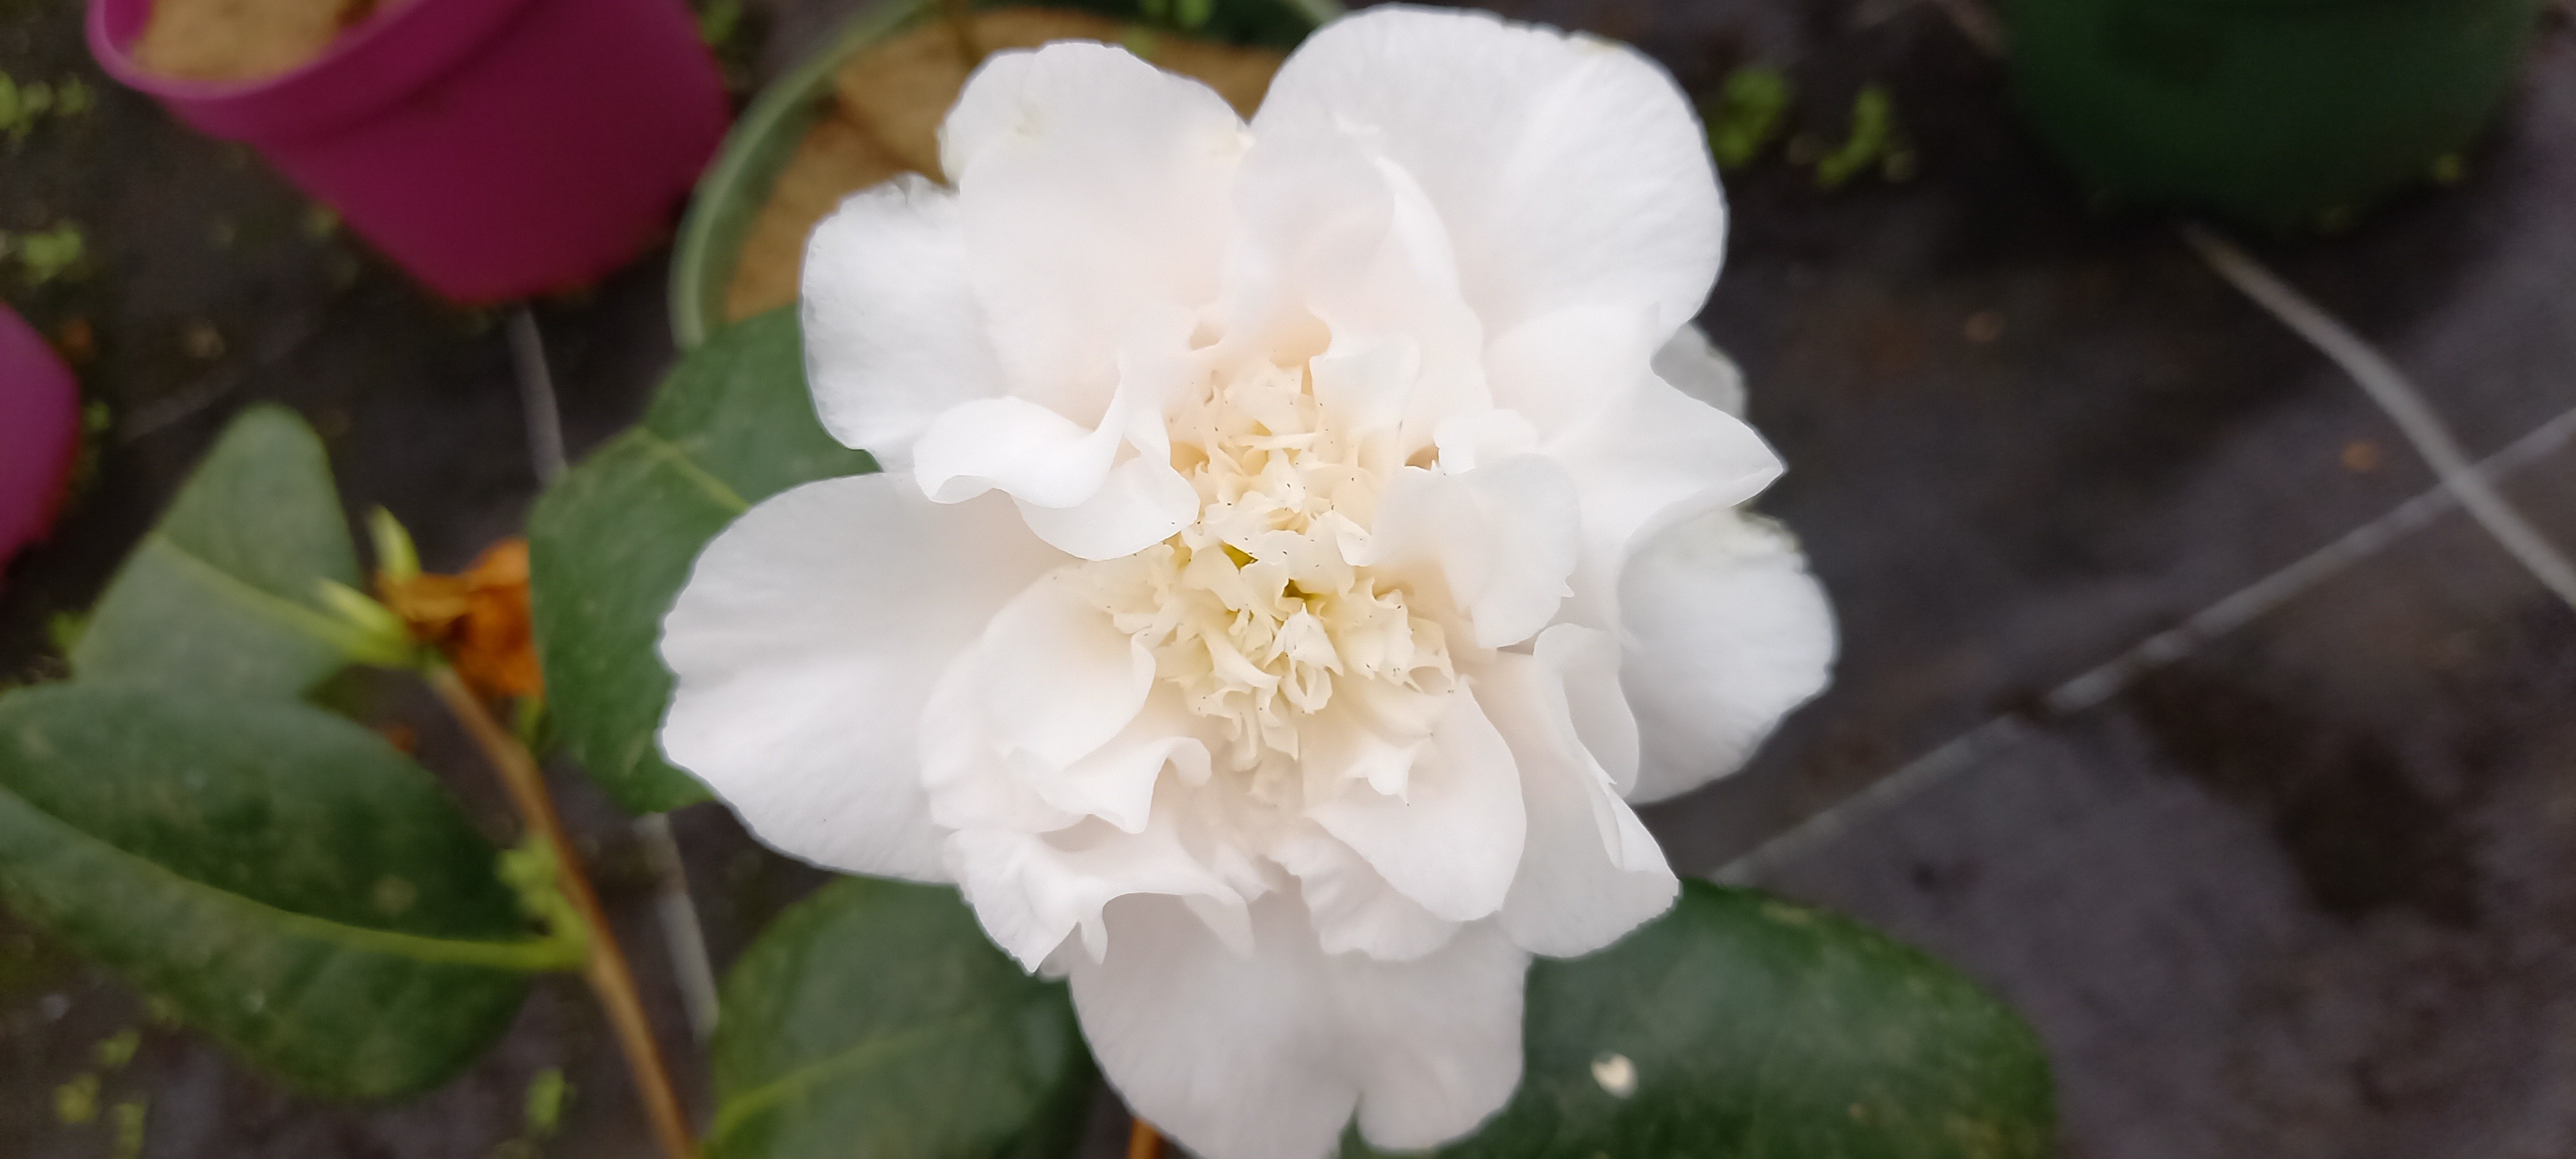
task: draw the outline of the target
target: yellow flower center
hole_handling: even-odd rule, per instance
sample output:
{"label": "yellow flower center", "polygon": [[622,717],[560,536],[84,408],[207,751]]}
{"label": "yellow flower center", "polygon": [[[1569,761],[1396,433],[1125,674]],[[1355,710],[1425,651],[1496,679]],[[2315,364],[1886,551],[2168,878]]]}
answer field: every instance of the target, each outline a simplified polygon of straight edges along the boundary
{"label": "yellow flower center", "polygon": [[1422,614],[1409,590],[1348,561],[1363,552],[1391,453],[1342,436],[1323,412],[1302,369],[1283,369],[1264,362],[1213,386],[1205,397],[1170,422],[1172,464],[1200,493],[1199,518],[1172,538],[1133,556],[1085,565],[1094,603],[1153,652],[1161,679],[1176,687],[1189,711],[1224,724],[1220,765],[1286,786],[1302,783],[1300,758],[1314,746],[1313,722],[1322,717],[1402,743],[1421,739],[1424,701],[1450,692],[1455,676],[1441,626]]}

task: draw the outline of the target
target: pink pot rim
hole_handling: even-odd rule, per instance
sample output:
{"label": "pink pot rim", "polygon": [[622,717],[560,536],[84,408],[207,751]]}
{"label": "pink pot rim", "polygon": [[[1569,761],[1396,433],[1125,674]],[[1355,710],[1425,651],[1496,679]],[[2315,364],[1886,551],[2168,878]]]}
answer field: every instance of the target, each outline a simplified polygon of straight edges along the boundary
{"label": "pink pot rim", "polygon": [[128,51],[146,27],[155,0],[90,0],[85,27],[91,51],[104,70],[121,83],[170,104],[195,126],[216,135],[263,142],[291,140],[362,121],[404,98],[459,63],[536,0],[394,0],[391,8],[347,31],[317,58],[277,76],[249,82],[215,82],[165,77],[145,69]]}

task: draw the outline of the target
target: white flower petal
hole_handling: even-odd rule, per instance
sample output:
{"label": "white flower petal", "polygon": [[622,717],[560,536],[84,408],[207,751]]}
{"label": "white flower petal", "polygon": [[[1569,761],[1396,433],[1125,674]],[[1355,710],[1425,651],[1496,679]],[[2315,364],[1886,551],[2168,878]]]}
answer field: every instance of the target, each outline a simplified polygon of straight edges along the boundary
{"label": "white flower petal", "polygon": [[1176,807],[1167,804],[1140,833],[1129,834],[1097,819],[1045,834],[993,829],[963,830],[948,838],[949,865],[987,934],[1025,966],[1034,971],[1079,929],[1083,946],[1071,961],[1098,961],[1118,946],[1102,916],[1108,903],[1129,895],[1196,896],[1239,907],[1245,899],[1216,872],[1193,857],[1184,844]]}
{"label": "white flower petal", "polygon": [[1134,554],[1177,533],[1198,515],[1199,497],[1189,482],[1170,466],[1169,460],[1135,456],[1111,469],[1100,487],[1081,503],[1070,507],[1050,508],[1023,501],[1018,508],[1032,531],[1051,545],[1083,559],[1104,560]]}
{"label": "white flower petal", "polygon": [[1174,309],[1192,313],[1215,298],[1230,220],[1233,175],[1247,144],[1240,119],[1206,86],[1152,68],[1120,48],[1068,41],[1029,52],[997,53],[975,72],[942,128],[942,162],[956,186],[975,286],[1013,393],[1080,420],[1100,411],[1115,380],[1118,345],[1138,313]]}
{"label": "white flower petal", "polygon": [[1553,618],[1567,594],[1584,532],[1576,489],[1557,462],[1523,453],[1455,475],[1408,467],[1397,472],[1381,495],[1367,563],[1373,566],[1437,577],[1473,622],[1475,644],[1489,648],[1508,646],[1533,635]]}
{"label": "white flower petal", "polygon": [[1031,762],[1058,771],[1095,752],[1127,728],[1143,709],[1156,680],[1153,655],[1088,602],[1077,576],[1061,569],[1034,581],[992,617],[980,643],[979,682],[986,724],[1006,763]]}
{"label": "white flower petal", "polygon": [[1300,732],[1299,763],[1309,783],[1365,782],[1380,793],[1401,793],[1422,748],[1436,731],[1449,707],[1439,697],[1390,689],[1371,680],[1341,681],[1331,704],[1306,719]]}
{"label": "white flower petal", "polygon": [[1389,795],[1359,783],[1307,810],[1308,816],[1367,860],[1397,890],[1439,918],[1467,922],[1490,915],[1501,906],[1521,857],[1526,822],[1512,753],[1483,708],[1472,695],[1453,695],[1437,730],[1416,756],[1402,795]]}
{"label": "white flower petal", "polygon": [[919,720],[917,734],[931,822],[947,830],[1013,829],[1036,833],[1066,828],[1083,819],[1047,803],[1023,774],[1004,761],[1000,746],[994,741],[986,713],[980,649],[968,647],[951,660],[930,693]]}
{"label": "white flower petal", "polygon": [[1569,624],[1553,626],[1538,637],[1531,653],[1562,685],[1568,718],[1578,742],[1606,774],[1622,799],[1635,784],[1640,759],[1640,735],[1634,714],[1621,688],[1622,649],[1617,635]]}
{"label": "white flower petal", "polygon": [[[1175,312],[1163,311],[1132,319],[1111,398],[1091,429],[1047,406],[1018,397],[969,400],[937,416],[914,445],[915,470],[927,495],[945,503],[999,489],[1013,496],[1033,531],[1059,549],[1086,559],[1109,559],[1133,553],[1172,535],[1198,513],[1197,492],[1171,466],[1162,402],[1197,372],[1196,361],[1178,350],[1187,340],[1188,320]],[[1119,463],[1121,446],[1133,446],[1138,453]]]}
{"label": "white flower petal", "polygon": [[1072,507],[1091,497],[1107,476],[1120,440],[1114,428],[1087,429],[1053,410],[1018,397],[973,400],[944,411],[928,426],[914,447],[915,471],[926,495],[939,502],[958,502],[997,488],[1023,501],[1054,507]]}
{"label": "white flower petal", "polygon": [[1831,605],[1790,538],[1773,524],[1723,509],[1703,515],[1657,536],[1631,559],[1619,585],[1622,616],[1631,644],[1621,680],[1640,727],[1642,758],[1638,781],[1628,800],[1642,804],[1683,792],[1739,767],[1780,719],[1826,686],[1837,646]]}
{"label": "white flower petal", "polygon": [[[1741,420],[1682,392],[1651,370],[1656,332],[1637,311],[1579,307],[1539,318],[1498,337],[1489,355],[1497,403],[1527,412],[1546,440],[1543,450],[1563,463],[1581,495],[1587,564],[1613,569],[1644,537],[1703,510],[1742,503],[1768,485],[1783,469],[1776,454]],[[1705,364],[1683,359],[1694,372],[1706,370]],[[1581,391],[1567,395],[1562,384],[1576,384]]]}
{"label": "white flower petal", "polygon": [[[1665,529],[1707,511],[1739,505],[1761,491],[1782,472],[1781,462],[1749,425],[1685,394],[1650,372],[1641,329],[1601,312],[1568,314],[1600,325],[1527,327],[1516,336],[1532,339],[1519,348],[1518,373],[1557,377],[1592,375],[1595,382],[1628,384],[1601,390],[1602,404],[1551,440],[1544,450],[1562,463],[1580,496],[1584,537],[1567,619],[1606,629],[1618,624],[1618,579],[1632,554]],[[1623,369],[1599,370],[1602,350],[1618,350]],[[1584,341],[1588,329],[1599,341]]]}
{"label": "white flower petal", "polygon": [[1276,77],[1254,122],[1255,136],[1345,133],[1419,182],[1457,252],[1458,280],[1476,314],[1495,332],[1575,302],[1647,306],[1665,334],[1697,313],[1719,269],[1726,214],[1701,128],[1684,95],[1659,66],[1626,46],[1491,17],[1384,5],[1335,22],[1308,38]]}
{"label": "white flower petal", "polygon": [[822,423],[841,443],[871,451],[888,470],[909,469],[912,443],[945,409],[967,400],[1000,394],[1003,382],[970,281],[968,257],[953,195],[915,173],[851,196],[816,228],[806,247],[801,308],[809,382]]}
{"label": "white flower petal", "polygon": [[914,729],[935,678],[1013,592],[1063,558],[1030,537],[1008,505],[992,500],[943,508],[927,503],[905,476],[873,475],[820,481],[787,491],[753,508],[706,547],[664,624],[659,653],[678,679],[660,737],[664,753],[726,800],[760,839],[791,855],[844,871],[940,881],[939,832],[928,816]]}
{"label": "white flower petal", "polygon": [[1024,766],[1022,773],[1039,796],[1053,806],[1075,814],[1095,816],[1130,834],[1146,829],[1157,781],[1166,765],[1176,766],[1186,784],[1204,783],[1212,773],[1209,747],[1195,735],[1201,723],[1185,710],[1175,689],[1159,686],[1122,731],[1098,749],[1060,769]]}
{"label": "white flower petal", "polygon": [[1299,880],[1299,893],[1308,908],[1325,954],[1357,953],[1389,962],[1415,959],[1443,947],[1462,926],[1438,917],[1396,890],[1354,850],[1313,823],[1301,822],[1268,849],[1272,857]]}
{"label": "white flower petal", "polygon": [[1487,924],[1468,927],[1438,952],[1400,964],[1321,952],[1309,918],[1293,899],[1274,894],[1250,905],[1255,953],[1236,955],[1180,904],[1155,897],[1125,899],[1109,909],[1110,953],[1102,963],[1073,958],[1068,972],[1083,1030],[1111,1083],[1134,1110],[1195,1153],[1232,1159],[1321,1159],[1334,1150],[1356,1107],[1362,1132],[1376,1145],[1423,1148],[1462,1134],[1501,1106],[1519,1079],[1521,1002],[1527,958]]}
{"label": "white flower petal", "polygon": [[1732,360],[1719,351],[1695,322],[1681,326],[1653,356],[1651,368],[1655,375],[1692,398],[1739,419],[1745,418],[1747,397],[1742,374]]}
{"label": "white flower petal", "polygon": [[1520,1080],[1522,1067],[1522,998],[1528,958],[1490,922],[1468,925],[1441,951],[1413,962],[1383,962],[1355,954],[1327,958],[1326,968],[1353,1039],[1362,1084],[1357,1119],[1363,1137],[1378,1147],[1396,1150],[1423,1150],[1465,1134],[1502,1107]]}
{"label": "white flower petal", "polygon": [[1527,847],[1499,920],[1516,945],[1539,954],[1564,957],[1597,950],[1668,909],[1679,885],[1654,839],[1618,795],[1611,777],[1583,743],[1568,703],[1604,651],[1615,664],[1616,650],[1607,633],[1561,624],[1540,637],[1540,655],[1498,654],[1479,685],[1479,694],[1514,750],[1529,815]]}
{"label": "white flower petal", "polygon": [[1309,361],[1310,380],[1319,405],[1356,438],[1397,427],[1419,376],[1421,357],[1418,345],[1408,338],[1392,337],[1381,339],[1353,338],[1347,331],[1336,335],[1332,348]]}
{"label": "white flower petal", "polygon": [[[1336,128],[1320,132],[1308,128],[1262,133],[1244,164],[1238,194],[1243,225],[1229,286],[1230,330],[1258,339],[1302,319],[1321,324],[1330,338],[1323,360],[1396,358],[1408,373],[1399,390],[1383,391],[1383,364],[1359,367],[1382,393],[1372,406],[1349,409],[1355,434],[1374,434],[1389,415],[1400,421],[1400,459],[1428,444],[1439,423],[1451,415],[1489,406],[1482,363],[1485,328],[1462,291],[1446,225],[1414,178]],[[1335,383],[1327,397],[1348,394]]]}
{"label": "white flower petal", "polygon": [[1627,399],[1627,405],[1587,439],[1572,440],[1557,452],[1583,497],[1588,536],[1633,547],[1643,537],[1701,511],[1741,504],[1768,486],[1784,470],[1778,457],[1746,423],[1689,397],[1663,381],[1648,376]]}

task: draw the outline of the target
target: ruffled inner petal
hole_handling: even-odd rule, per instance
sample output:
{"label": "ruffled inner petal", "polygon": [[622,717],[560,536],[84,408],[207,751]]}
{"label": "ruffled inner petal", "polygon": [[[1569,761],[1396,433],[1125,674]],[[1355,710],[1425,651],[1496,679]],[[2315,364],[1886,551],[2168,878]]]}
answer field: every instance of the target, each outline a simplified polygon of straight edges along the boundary
{"label": "ruffled inner petal", "polygon": [[1414,761],[1401,796],[1355,785],[1307,810],[1307,816],[1364,857],[1396,889],[1434,915],[1450,921],[1470,921],[1490,915],[1501,906],[1521,857],[1526,820],[1512,752],[1475,696],[1450,696],[1441,726]]}
{"label": "ruffled inner petal", "polygon": [[1544,635],[1536,655],[1499,654],[1479,685],[1517,759],[1530,818],[1526,850],[1499,918],[1504,929],[1524,949],[1551,956],[1572,956],[1598,949],[1666,910],[1678,892],[1678,883],[1655,841],[1618,793],[1612,776],[1586,743],[1573,712],[1578,683],[1597,676],[1598,651],[1615,663],[1615,645],[1604,632],[1561,624]]}

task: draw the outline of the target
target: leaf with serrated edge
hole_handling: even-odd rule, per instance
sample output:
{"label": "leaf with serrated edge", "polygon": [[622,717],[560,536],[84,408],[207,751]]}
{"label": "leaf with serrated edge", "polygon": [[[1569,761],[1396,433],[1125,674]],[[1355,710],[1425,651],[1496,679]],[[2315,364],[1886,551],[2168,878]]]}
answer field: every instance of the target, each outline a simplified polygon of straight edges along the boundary
{"label": "leaf with serrated edge", "polygon": [[945,1159],[1048,1159],[1068,1153],[1079,1134],[1095,1075],[1062,984],[1032,979],[989,943],[955,890],[853,877],[835,882],[780,916],[727,976],[712,1059],[719,1108],[706,1145],[707,1159],[822,1159],[853,1155],[941,1156]]}
{"label": "leaf with serrated edge", "polygon": [[428,774],[363,727],[292,700],[247,699],[75,682],[19,690],[0,697],[0,887],[12,912],[45,926],[292,1086],[325,1097],[380,1098],[420,1091],[451,1077],[501,1033],[522,1000],[530,972],[578,966],[578,948],[534,938],[513,894],[494,877],[495,854]]}
{"label": "leaf with serrated edge", "polygon": [[348,631],[318,601],[321,581],[360,584],[355,553],[321,444],[300,418],[282,408],[258,405],[236,418],[111,581],[70,659],[79,679],[153,683],[180,689],[211,688],[242,695],[299,696],[349,662],[335,634]]}
{"label": "leaf with serrated edge", "polygon": [[[1753,892],[1688,881],[1674,910],[1606,950],[1578,959],[1536,962],[1528,978],[1523,1082],[1505,1108],[1473,1135],[1436,1151],[1442,1159],[1749,1159],[1779,1156],[1832,1156],[1841,1159],[2034,1159],[2047,1153],[2054,1131],[2053,1088],[2039,1042],[2016,1015],[1973,983],[1934,959],[1853,922]],[[1354,1133],[1346,1139],[1346,1159],[1372,1155]]]}
{"label": "leaf with serrated edge", "polygon": [[536,638],[556,726],[566,746],[620,805],[635,813],[662,811],[707,798],[705,788],[661,759],[655,739],[673,684],[656,651],[661,623],[705,544],[751,505],[802,482],[873,471],[869,456],[840,446],[820,427],[805,383],[801,335],[793,306],[743,321],[687,355],[665,383],[641,425],[615,438],[548,490],[528,521]]}

